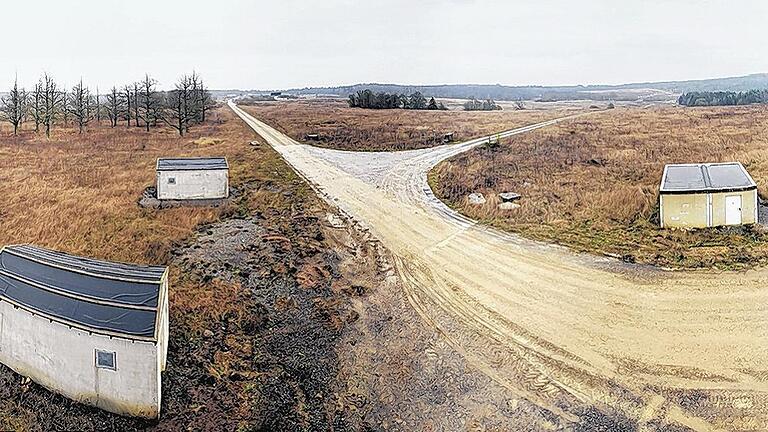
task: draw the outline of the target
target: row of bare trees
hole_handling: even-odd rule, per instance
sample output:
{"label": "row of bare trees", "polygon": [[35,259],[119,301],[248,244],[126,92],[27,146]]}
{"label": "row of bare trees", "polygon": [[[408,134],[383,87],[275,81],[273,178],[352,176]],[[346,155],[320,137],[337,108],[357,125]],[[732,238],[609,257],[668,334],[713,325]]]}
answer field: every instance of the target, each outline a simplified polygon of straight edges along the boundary
{"label": "row of bare trees", "polygon": [[44,131],[49,138],[52,130],[56,125],[69,126],[71,121],[83,134],[93,120],[100,124],[105,118],[113,128],[124,122],[127,127],[143,127],[147,131],[162,124],[173,127],[182,137],[192,125],[203,123],[214,105],[214,100],[199,74],[193,72],[178,79],[173,89],[166,91],[157,90],[158,82],[147,74],[139,81],[120,87],[114,86],[103,96],[96,87],[95,94],[81,81],[69,90],[58,85],[47,72],[40,78],[31,91],[20,88],[16,79],[7,95],[0,100],[0,112],[2,119],[12,124],[14,135],[18,134],[24,122],[33,122],[35,132]]}

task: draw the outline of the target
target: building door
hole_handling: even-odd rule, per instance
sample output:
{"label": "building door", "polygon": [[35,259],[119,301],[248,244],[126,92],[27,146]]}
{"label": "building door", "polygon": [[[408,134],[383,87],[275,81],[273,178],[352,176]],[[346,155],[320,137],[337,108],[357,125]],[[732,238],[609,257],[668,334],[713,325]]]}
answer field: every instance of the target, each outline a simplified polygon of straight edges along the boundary
{"label": "building door", "polygon": [[725,196],[725,213],[726,211],[725,224],[728,225],[738,225],[742,223],[742,199],[740,195],[734,196]]}

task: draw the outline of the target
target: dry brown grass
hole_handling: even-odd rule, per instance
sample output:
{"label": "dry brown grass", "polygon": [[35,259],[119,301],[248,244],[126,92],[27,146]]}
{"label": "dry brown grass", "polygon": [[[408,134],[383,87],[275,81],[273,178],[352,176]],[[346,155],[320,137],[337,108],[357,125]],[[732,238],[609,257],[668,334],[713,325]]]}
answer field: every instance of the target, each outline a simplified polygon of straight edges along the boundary
{"label": "dry brown grass", "polygon": [[344,100],[303,100],[282,102],[265,102],[243,107],[248,112],[299,141],[305,141],[306,134],[319,134],[321,140],[308,142],[318,146],[348,150],[385,151],[424,148],[441,144],[444,133],[453,132],[457,141],[488,135],[512,128],[553,118],[564,114],[565,110],[538,110],[479,112],[447,111],[373,110],[348,107]]}
{"label": "dry brown grass", "polygon": [[74,253],[113,260],[144,263],[165,263],[170,244],[187,236],[197,224],[216,219],[222,210],[199,208],[195,209],[143,210],[135,204],[145,187],[153,184],[155,159],[161,156],[184,156],[227,155],[232,161],[232,183],[237,184],[247,180],[253,165],[245,142],[252,138],[235,123],[226,121],[231,118],[230,112],[219,110],[210,124],[194,128],[188,137],[181,138],[170,129],[154,130],[148,133],[136,128],[98,126],[82,136],[73,129],[56,129],[50,141],[27,130],[19,137],[11,137],[5,124],[0,134],[0,195],[4,198],[0,212],[0,244],[30,243]]}
{"label": "dry brown grass", "polygon": [[[761,227],[683,231],[658,229],[658,187],[664,163],[742,161],[755,179],[763,197],[768,191],[768,109],[764,107],[685,109],[680,108],[620,109],[598,114],[513,138],[496,150],[480,148],[441,164],[431,173],[430,180],[438,196],[464,213],[491,224],[536,238],[563,244],[582,250],[623,256],[627,259],[667,266],[698,267],[702,266],[737,267],[765,261],[768,254],[767,237]],[[521,209],[498,210],[498,192],[517,191],[524,196]],[[481,192],[490,200],[483,206],[470,206],[465,198],[471,192]]]}

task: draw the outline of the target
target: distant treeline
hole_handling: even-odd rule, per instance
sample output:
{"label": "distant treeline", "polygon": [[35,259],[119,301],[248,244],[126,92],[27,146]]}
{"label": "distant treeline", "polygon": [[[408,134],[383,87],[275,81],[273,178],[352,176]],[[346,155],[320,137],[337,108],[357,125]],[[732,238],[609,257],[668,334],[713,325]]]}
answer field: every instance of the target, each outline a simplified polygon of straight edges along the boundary
{"label": "distant treeline", "polygon": [[768,103],[768,90],[751,90],[743,92],[722,91],[712,92],[688,92],[681,95],[678,100],[679,104],[685,106],[721,106],[744,105],[763,103]]}
{"label": "distant treeline", "polygon": [[502,110],[502,107],[497,104],[491,99],[480,101],[474,98],[464,103],[464,110],[469,111],[487,111]]}
{"label": "distant treeline", "polygon": [[369,89],[365,89],[349,95],[348,102],[350,107],[356,108],[377,109],[401,109],[424,110],[445,110],[447,109],[442,102],[438,103],[432,97],[428,102],[424,95],[420,92],[415,92],[409,95],[392,93],[379,92],[375,93]]}
{"label": "distant treeline", "polygon": [[667,101],[675,95],[686,92],[730,91],[746,91],[757,88],[768,88],[768,74],[763,73],[745,76],[702,80],[633,83],[620,85],[552,86],[517,86],[473,84],[415,85],[376,83],[361,83],[347,86],[329,87],[313,87],[288,89],[284,91],[296,95],[324,95],[345,96],[366,89],[376,92],[410,94],[416,91],[443,99],[468,99],[475,97],[482,100],[489,99],[500,101],[551,101],[574,100],[615,101],[637,101],[639,97],[644,101]]}
{"label": "distant treeline", "polygon": [[[636,88],[646,89],[655,88],[649,84],[635,87],[625,86],[577,86],[555,87],[529,86],[518,87],[497,85],[406,85],[365,83],[339,87],[320,87],[284,90],[287,94],[306,95],[347,96],[367,89],[375,93],[380,92],[394,94],[410,94],[417,92],[440,99],[470,99],[474,96],[480,100],[492,99],[498,101],[535,101],[590,100],[600,101],[637,100],[640,94],[644,94],[644,100],[668,100],[672,97],[670,93],[678,94],[683,91],[689,91],[700,90],[696,87],[664,92],[659,92],[654,96],[650,96],[651,90],[639,94]],[[739,88],[732,88],[728,87],[724,90],[739,90]],[[751,88],[760,88],[755,85]]]}

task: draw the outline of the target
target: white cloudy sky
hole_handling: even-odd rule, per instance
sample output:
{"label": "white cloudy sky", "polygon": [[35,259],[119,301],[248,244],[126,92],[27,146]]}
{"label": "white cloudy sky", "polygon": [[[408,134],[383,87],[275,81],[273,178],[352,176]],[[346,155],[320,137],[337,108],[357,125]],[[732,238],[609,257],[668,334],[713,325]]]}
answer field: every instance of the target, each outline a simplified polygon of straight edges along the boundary
{"label": "white cloudy sky", "polygon": [[87,83],[105,88],[115,83],[131,82],[149,71],[167,87],[180,72],[197,68],[213,88],[279,88],[364,82],[431,83],[483,83],[555,85],[689,79],[768,72],[768,1],[685,0],[675,1],[651,0],[540,0],[536,1],[428,0],[312,0],[247,1],[243,0],[138,0],[24,1],[3,2],[0,62],[0,90],[6,88],[17,71],[21,82],[28,86],[44,70],[68,85],[82,76]]}

